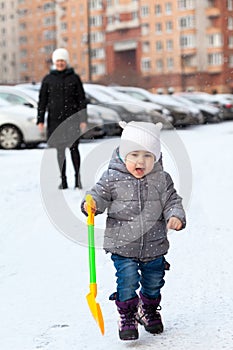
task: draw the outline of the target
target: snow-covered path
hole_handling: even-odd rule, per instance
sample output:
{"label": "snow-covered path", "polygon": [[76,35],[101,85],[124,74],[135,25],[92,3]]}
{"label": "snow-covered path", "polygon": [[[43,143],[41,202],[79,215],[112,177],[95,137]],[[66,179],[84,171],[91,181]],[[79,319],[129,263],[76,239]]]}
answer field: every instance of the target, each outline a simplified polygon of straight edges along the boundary
{"label": "snow-covered path", "polygon": [[[233,189],[232,175],[233,171],[232,153],[233,145],[233,122],[227,122],[217,125],[208,125],[177,131],[184,144],[190,160],[192,169],[192,195],[187,208],[188,225],[185,230],[169,234],[171,246],[167,259],[171,264],[171,269],[166,276],[166,284],[163,290],[162,309],[165,330],[162,335],[152,336],[140,328],[140,340],[133,342],[123,342],[118,340],[117,327],[117,313],[113,302],[108,301],[108,297],[115,289],[115,272],[109,257],[100,249],[96,249],[98,293],[97,299],[101,306],[105,322],[105,337],[101,335],[99,330],[89,311],[85,297],[89,290],[89,286],[87,249],[85,244],[79,244],[61,234],[51,222],[41,197],[40,178],[41,163],[44,155],[44,149],[12,151],[0,151],[1,176],[0,189],[1,218],[0,251],[0,348],[6,350],[85,350],[117,350],[121,349],[196,350],[228,350],[232,349],[233,339],[232,323],[233,301],[232,295],[233,285],[232,273],[233,267],[232,201]],[[80,219],[79,204],[82,197],[88,187],[84,179],[84,191],[69,189],[64,193],[65,200],[79,219],[80,226],[77,230],[77,241],[85,242],[86,237],[85,218]],[[100,140],[90,143],[81,143],[80,148],[82,157],[106,141]],[[96,219],[100,228],[104,221],[104,217]],[[164,164],[171,167],[164,151]]]}

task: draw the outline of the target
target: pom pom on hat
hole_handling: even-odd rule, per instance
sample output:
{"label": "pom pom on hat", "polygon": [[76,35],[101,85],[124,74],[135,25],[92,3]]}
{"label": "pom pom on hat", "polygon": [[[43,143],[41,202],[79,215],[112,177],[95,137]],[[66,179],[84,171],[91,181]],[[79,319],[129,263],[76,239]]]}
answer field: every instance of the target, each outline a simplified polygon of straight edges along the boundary
{"label": "pom pom on hat", "polygon": [[53,52],[52,57],[53,64],[55,64],[57,60],[62,60],[66,61],[67,64],[69,64],[69,54],[67,50],[63,48],[59,48],[57,49]]}
{"label": "pom pom on hat", "polygon": [[133,151],[137,151],[142,150],[150,152],[154,154],[156,162],[160,159],[161,150],[160,135],[160,131],[163,125],[160,122],[156,124],[147,122],[137,122],[133,121],[128,123],[122,121],[118,123],[123,129],[120,142],[119,151],[120,156],[124,162],[127,154]]}

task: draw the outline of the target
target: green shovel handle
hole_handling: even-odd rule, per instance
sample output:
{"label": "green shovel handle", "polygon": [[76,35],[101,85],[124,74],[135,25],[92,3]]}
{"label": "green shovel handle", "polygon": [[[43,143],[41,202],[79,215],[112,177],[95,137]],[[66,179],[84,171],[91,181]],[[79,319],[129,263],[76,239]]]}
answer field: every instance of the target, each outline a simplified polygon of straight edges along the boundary
{"label": "green shovel handle", "polygon": [[95,248],[94,229],[94,214],[92,211],[93,204],[93,200],[92,195],[88,194],[85,199],[86,199],[87,207],[88,219],[87,217],[88,233],[88,239],[89,259],[90,279],[90,283],[96,283],[96,273],[95,254]]}
{"label": "green shovel handle", "polygon": [[95,255],[95,251],[94,232],[94,225],[90,225],[89,223],[88,228],[88,241],[89,257],[89,261],[90,279],[90,283],[96,283],[96,272]]}

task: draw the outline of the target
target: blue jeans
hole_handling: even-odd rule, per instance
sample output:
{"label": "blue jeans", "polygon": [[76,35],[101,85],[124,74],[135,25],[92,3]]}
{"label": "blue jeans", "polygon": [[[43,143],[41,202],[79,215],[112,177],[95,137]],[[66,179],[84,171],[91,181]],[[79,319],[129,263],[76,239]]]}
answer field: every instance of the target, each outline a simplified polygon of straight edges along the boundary
{"label": "blue jeans", "polygon": [[148,262],[142,262],[136,259],[123,257],[112,253],[111,259],[113,260],[116,271],[117,283],[117,301],[125,301],[133,298],[137,296],[136,290],[141,286],[141,292],[145,297],[150,298],[156,298],[160,296],[160,291],[164,284],[165,266],[165,257],[160,257]]}

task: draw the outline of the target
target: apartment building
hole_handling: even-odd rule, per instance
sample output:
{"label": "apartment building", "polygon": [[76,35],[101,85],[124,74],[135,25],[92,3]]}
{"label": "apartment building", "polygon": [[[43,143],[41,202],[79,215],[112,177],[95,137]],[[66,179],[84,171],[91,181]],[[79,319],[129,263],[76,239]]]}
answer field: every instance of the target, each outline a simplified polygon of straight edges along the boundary
{"label": "apartment building", "polygon": [[106,31],[108,50],[107,56],[110,60],[107,71],[110,75],[108,80],[120,83],[132,83],[155,90],[159,88],[166,90],[172,87],[176,90],[197,89],[209,91],[216,90],[221,92],[226,91],[231,91],[233,87],[231,80],[232,72],[232,13],[233,0],[156,0],[138,1],[120,0],[116,1],[110,0],[106,10],[107,20]]}
{"label": "apartment building", "polygon": [[[9,11],[8,16],[0,23],[1,34],[1,44],[0,65],[5,74],[1,73],[0,84],[7,80],[24,81],[40,81],[51,67],[51,54],[56,47],[65,47],[70,51],[71,64],[81,76],[82,80],[110,84],[139,85],[154,91],[160,88],[166,90],[172,87],[177,91],[191,89],[197,89],[209,91],[216,90],[220,92],[233,91],[233,0],[75,0],[24,0],[0,1],[0,8]],[[9,48],[4,51],[3,40],[9,44],[8,37],[17,31],[7,30],[10,22],[12,27],[18,28],[18,33],[11,41],[13,45],[10,52]],[[10,74],[10,69],[14,70],[13,79]],[[11,20],[10,15],[17,14]]]}
{"label": "apartment building", "polygon": [[6,83],[10,84],[13,83],[19,79],[19,75],[18,42],[18,37],[17,14],[17,0],[11,0],[9,1],[0,1],[0,83],[4,84]]}

